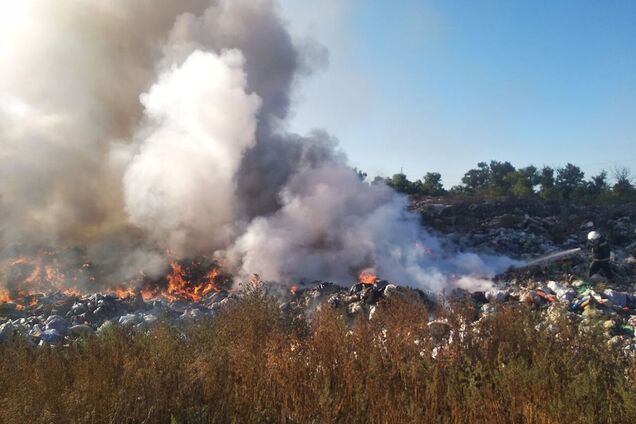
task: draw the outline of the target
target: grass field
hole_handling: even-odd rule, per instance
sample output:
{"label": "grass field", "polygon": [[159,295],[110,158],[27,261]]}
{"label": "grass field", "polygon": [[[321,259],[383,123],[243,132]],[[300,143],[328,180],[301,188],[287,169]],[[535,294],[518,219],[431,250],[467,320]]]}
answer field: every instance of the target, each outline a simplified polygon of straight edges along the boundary
{"label": "grass field", "polygon": [[466,324],[471,309],[459,304],[439,311],[450,323],[451,342],[439,349],[426,320],[428,312],[422,304],[409,296],[391,300],[379,307],[372,320],[360,319],[351,327],[341,312],[325,306],[307,319],[281,313],[276,301],[255,289],[211,321],[180,328],[164,323],[145,335],[119,328],[66,348],[37,348],[19,340],[0,346],[0,423],[206,423],[210,422],[261,423],[402,423],[446,422],[451,423],[636,423],[636,366],[619,352],[610,348],[600,330],[582,333],[564,317],[557,318],[558,333],[535,330],[539,314],[521,306],[503,307],[474,326]]}

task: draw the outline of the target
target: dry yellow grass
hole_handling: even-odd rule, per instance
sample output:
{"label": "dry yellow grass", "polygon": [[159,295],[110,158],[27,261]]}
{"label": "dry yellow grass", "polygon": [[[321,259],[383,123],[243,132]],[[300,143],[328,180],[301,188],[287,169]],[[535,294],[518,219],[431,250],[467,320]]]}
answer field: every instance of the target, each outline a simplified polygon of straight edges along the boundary
{"label": "dry yellow grass", "polygon": [[563,319],[559,336],[534,330],[537,315],[521,307],[507,307],[481,322],[478,333],[465,328],[468,309],[458,304],[442,312],[451,324],[453,341],[433,358],[425,306],[408,296],[380,306],[373,320],[360,320],[351,329],[340,312],[327,307],[311,316],[311,321],[294,319],[280,311],[275,301],[256,289],[213,320],[181,330],[164,323],[145,336],[119,329],[68,348],[33,348],[19,341],[0,347],[0,423],[248,423],[512,423],[636,423],[636,388],[629,377],[635,375],[633,364],[608,347],[601,334],[581,334]]}

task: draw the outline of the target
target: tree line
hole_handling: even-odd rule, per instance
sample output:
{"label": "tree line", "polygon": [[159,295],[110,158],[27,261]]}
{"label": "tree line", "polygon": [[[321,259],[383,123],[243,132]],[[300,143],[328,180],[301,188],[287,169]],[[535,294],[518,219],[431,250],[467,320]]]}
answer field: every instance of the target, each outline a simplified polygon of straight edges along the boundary
{"label": "tree line", "polygon": [[[615,167],[611,173],[611,181],[608,172],[604,170],[588,179],[579,167],[570,163],[560,168],[528,166],[516,169],[510,162],[492,161],[488,162],[478,162],[477,167],[467,171],[461,179],[461,184],[454,186],[447,190],[442,183],[442,175],[437,172],[427,172],[422,179],[411,181],[401,172],[387,178],[377,177],[371,182],[374,184],[385,183],[399,192],[411,195],[442,196],[446,195],[527,198],[539,197],[546,200],[609,201],[636,201],[636,185],[629,169],[625,167]],[[366,178],[366,173],[356,170],[361,179]]]}

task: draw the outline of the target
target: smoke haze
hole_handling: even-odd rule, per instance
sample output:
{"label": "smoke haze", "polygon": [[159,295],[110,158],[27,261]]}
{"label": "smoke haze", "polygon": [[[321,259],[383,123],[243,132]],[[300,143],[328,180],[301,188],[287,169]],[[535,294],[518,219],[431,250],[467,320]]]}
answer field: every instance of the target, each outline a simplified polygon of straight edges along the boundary
{"label": "smoke haze", "polygon": [[436,291],[448,285],[451,274],[460,279],[492,274],[509,264],[506,259],[450,254],[421,228],[416,216],[406,211],[406,199],[384,186],[364,184],[348,165],[333,136],[320,129],[304,137],[284,131],[294,86],[315,67],[326,62],[326,51],[308,42],[296,43],[288,32],[275,2],[266,0],[160,0],[94,2],[82,0],[2,0],[0,23],[8,29],[0,48],[0,186],[1,237],[5,252],[15,245],[84,246],[89,255],[111,269],[114,277],[123,279],[137,271],[158,272],[166,263],[161,253],[168,248],[176,258],[213,252],[239,277],[258,272],[262,278],[287,282],[315,279],[349,282],[363,268],[373,268],[381,277]]}

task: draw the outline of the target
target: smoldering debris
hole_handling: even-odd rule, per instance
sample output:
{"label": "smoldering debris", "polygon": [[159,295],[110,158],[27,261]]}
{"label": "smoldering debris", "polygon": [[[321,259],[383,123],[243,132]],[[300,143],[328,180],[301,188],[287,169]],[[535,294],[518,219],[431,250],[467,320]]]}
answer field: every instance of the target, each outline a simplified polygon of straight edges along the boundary
{"label": "smoldering debris", "polygon": [[[24,256],[7,269],[13,269],[16,290],[32,285],[32,292],[0,293],[6,297],[0,307],[0,339],[21,337],[33,343],[61,345],[117,327],[146,332],[162,320],[177,326],[185,326],[211,319],[236,302],[256,287],[276,298],[282,311],[291,316],[311,317],[318,308],[334,308],[342,311],[352,325],[356,319],[373,319],[378,307],[395,297],[414,296],[434,311],[448,302],[463,302],[471,312],[472,326],[505,304],[525,304],[542,317],[536,331],[559,332],[555,316],[563,313],[583,331],[602,325],[609,342],[630,354],[636,352],[634,333],[636,322],[635,259],[628,249],[635,235],[626,218],[630,218],[631,209],[577,207],[577,213],[549,215],[550,209],[542,210],[531,204],[501,202],[495,207],[487,202],[443,205],[444,215],[437,218],[435,231],[453,230],[444,240],[457,239],[454,249],[485,253],[509,239],[536,237],[547,251],[568,248],[581,231],[588,229],[590,217],[612,217],[601,221],[613,244],[612,266],[616,273],[612,281],[597,276],[587,279],[587,260],[583,252],[501,273],[478,288],[473,280],[466,291],[462,276],[456,276],[442,293],[404,287],[387,280],[373,268],[365,268],[346,286],[323,280],[299,281],[292,285],[266,280],[255,274],[246,279],[242,288],[234,288],[232,276],[223,273],[221,266],[212,259],[203,257],[186,261],[173,259],[162,277],[139,276],[129,284],[113,287],[107,292],[59,290],[68,285],[60,283],[56,291],[53,283],[61,275],[52,267],[57,261],[55,252],[49,252],[37,263]],[[443,319],[433,313],[423,318],[438,335],[440,350],[448,340]],[[520,259],[536,256],[535,244],[520,243],[513,252]],[[460,223],[452,218],[455,211],[466,207],[478,211],[473,217]],[[553,232],[537,227],[529,232],[527,222],[558,226],[564,231],[556,240]],[[100,273],[93,264],[81,264],[85,280]],[[412,204],[424,214],[438,213],[416,201]],[[499,232],[493,222],[518,222],[501,227]],[[49,285],[48,293],[38,292],[44,283]],[[452,248],[445,245],[444,252]],[[67,278],[77,277],[70,273]]]}

